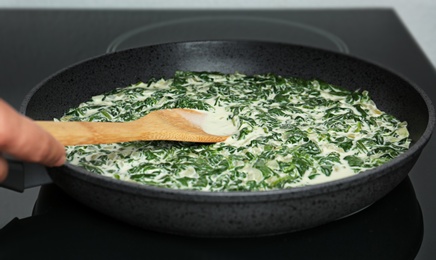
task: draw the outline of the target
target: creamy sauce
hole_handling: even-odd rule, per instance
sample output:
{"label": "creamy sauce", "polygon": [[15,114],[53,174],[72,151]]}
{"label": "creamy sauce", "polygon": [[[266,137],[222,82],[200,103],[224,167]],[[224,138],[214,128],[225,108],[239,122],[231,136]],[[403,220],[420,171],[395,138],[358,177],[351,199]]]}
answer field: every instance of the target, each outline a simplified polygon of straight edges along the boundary
{"label": "creamy sauce", "polygon": [[181,115],[192,123],[200,128],[205,132],[212,135],[221,136],[229,136],[237,133],[238,129],[228,118],[230,114],[222,108],[216,107],[214,112],[197,111],[201,113],[197,114],[189,113],[185,113],[181,112],[180,115]]}
{"label": "creamy sauce", "polygon": [[281,189],[316,184],[348,177],[383,164],[408,149],[410,142],[407,124],[379,110],[366,91],[353,92],[316,80],[306,80],[269,75],[247,76],[240,74],[231,74],[179,72],[171,79],[162,79],[134,85],[97,96],[66,113],[60,121],[112,121],[117,122],[135,120],[156,109],[177,108],[189,108],[203,111],[208,114],[197,121],[204,131],[216,135],[231,135],[225,142],[211,145],[173,142],[140,142],[68,147],[68,161],[96,173],[126,181],[132,181],[160,187],[209,191],[241,191]]}

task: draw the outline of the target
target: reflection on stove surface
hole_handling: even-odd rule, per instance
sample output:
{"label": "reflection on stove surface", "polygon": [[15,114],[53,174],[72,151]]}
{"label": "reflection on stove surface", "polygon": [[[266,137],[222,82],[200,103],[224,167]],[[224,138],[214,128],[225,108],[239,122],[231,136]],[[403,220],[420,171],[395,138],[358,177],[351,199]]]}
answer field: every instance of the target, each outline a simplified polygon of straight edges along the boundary
{"label": "reflection on stove surface", "polygon": [[263,40],[267,39],[272,42],[282,42],[321,48],[344,53],[349,53],[348,47],[342,39],[332,33],[316,27],[301,23],[278,19],[252,16],[229,16],[213,16],[203,17],[203,16],[171,20],[158,23],[148,24],[141,27],[135,28],[120,35],[113,40],[109,45],[107,49],[108,53],[120,50],[142,46],[183,41],[208,40]]}
{"label": "reflection on stove surface", "polygon": [[262,259],[270,257],[279,259],[413,259],[419,250],[423,236],[423,217],[410,179],[406,178],[399,186],[386,196],[368,208],[346,218],[312,229],[276,236],[253,238],[193,238],[160,233],[136,228],[100,214],[78,203],[54,185],[42,186],[34,211],[34,216],[20,220],[16,219],[0,231],[0,253],[5,259],[31,257],[37,259],[44,257],[48,259],[71,258],[77,259],[77,254],[92,259],[105,257],[111,259],[143,259],[149,257],[163,259]]}

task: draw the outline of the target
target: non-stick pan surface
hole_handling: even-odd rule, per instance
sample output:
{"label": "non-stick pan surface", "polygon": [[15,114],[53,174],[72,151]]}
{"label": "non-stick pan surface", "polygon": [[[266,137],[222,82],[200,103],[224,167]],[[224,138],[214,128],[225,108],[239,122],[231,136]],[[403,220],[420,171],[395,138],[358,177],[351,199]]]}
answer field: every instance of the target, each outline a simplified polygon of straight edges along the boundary
{"label": "non-stick pan surface", "polygon": [[59,168],[49,169],[49,173],[55,183],[79,201],[99,211],[131,224],[158,231],[197,236],[256,236],[282,233],[309,228],[338,219],[368,206],[386,194],[405,178],[413,166],[431,135],[434,123],[434,110],[428,97],[417,87],[391,72],[376,65],[344,55],[312,48],[275,43],[236,41],[204,41],[166,44],[133,49],[106,55],[80,63],[57,73],[33,89],[24,102],[22,111],[28,116],[40,120],[49,120],[62,116],[66,111],[93,96],[113,89],[153,78],[172,77],[177,70],[192,71],[216,71],[224,73],[264,74],[268,73],[312,79],[319,79],[354,90],[359,89],[368,90],[380,109],[385,111],[408,123],[413,142],[410,150],[384,165],[348,178],[327,183],[291,189],[260,192],[204,192],[166,189],[125,182],[101,176],[69,164]]}

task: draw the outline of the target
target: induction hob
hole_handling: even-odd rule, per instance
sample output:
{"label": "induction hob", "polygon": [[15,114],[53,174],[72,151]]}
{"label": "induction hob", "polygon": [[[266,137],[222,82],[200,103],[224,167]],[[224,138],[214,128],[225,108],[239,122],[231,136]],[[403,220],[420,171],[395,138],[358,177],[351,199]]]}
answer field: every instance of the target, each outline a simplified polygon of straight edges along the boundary
{"label": "induction hob", "polygon": [[[1,97],[18,109],[27,92],[41,80],[60,69],[77,62],[98,55],[137,46],[176,41],[218,39],[237,39],[271,41],[307,45],[347,54],[373,62],[396,72],[421,87],[435,103],[436,97],[436,75],[435,70],[395,13],[389,9],[328,9],[324,10],[276,10],[260,11],[153,10],[0,10],[0,67]],[[22,194],[0,189],[0,258],[8,259],[30,257],[67,258],[123,258],[127,259],[144,258],[237,259],[271,257],[277,259],[351,259],[433,259],[436,255],[436,209],[434,205],[436,174],[434,176],[436,144],[434,136],[407,178],[389,194],[369,207],[353,215],[313,229],[273,237],[234,239],[208,239],[192,238],[163,234],[135,228],[95,212],[74,201],[53,185],[30,189]]]}

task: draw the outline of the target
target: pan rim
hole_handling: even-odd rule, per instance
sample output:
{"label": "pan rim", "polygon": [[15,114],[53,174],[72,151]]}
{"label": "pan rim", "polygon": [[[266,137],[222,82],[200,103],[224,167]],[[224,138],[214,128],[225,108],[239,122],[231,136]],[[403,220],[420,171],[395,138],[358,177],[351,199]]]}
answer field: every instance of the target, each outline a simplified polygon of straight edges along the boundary
{"label": "pan rim", "polygon": [[139,193],[145,196],[165,196],[170,199],[177,200],[191,200],[195,198],[206,201],[214,200],[231,201],[237,202],[249,200],[253,198],[260,202],[259,197],[269,200],[285,199],[290,197],[295,198],[301,198],[315,196],[321,194],[329,193],[359,185],[364,182],[377,180],[387,174],[392,174],[388,169],[398,169],[408,161],[416,154],[419,154],[430,139],[433,131],[436,119],[434,107],[428,95],[418,86],[399,73],[373,62],[348,54],[344,54],[318,48],[279,42],[258,41],[246,40],[200,40],[198,41],[186,41],[167,43],[138,47],[96,56],[77,62],[54,73],[32,88],[25,97],[20,108],[21,113],[26,114],[28,104],[31,100],[33,95],[49,81],[58,75],[70,69],[86,62],[121,53],[129,52],[133,50],[172,45],[201,44],[246,44],[269,45],[278,45],[308,49],[333,55],[341,56],[343,58],[365,63],[370,66],[374,66],[396,77],[405,82],[416,91],[426,104],[428,115],[427,125],[424,131],[418,140],[405,152],[388,162],[373,169],[365,171],[349,177],[322,183],[287,189],[283,189],[263,191],[249,191],[215,192],[165,188],[118,180],[92,173],[76,166],[67,163],[63,166],[75,172],[81,172],[73,177],[91,182],[98,185],[104,185],[116,190],[131,193]]}

